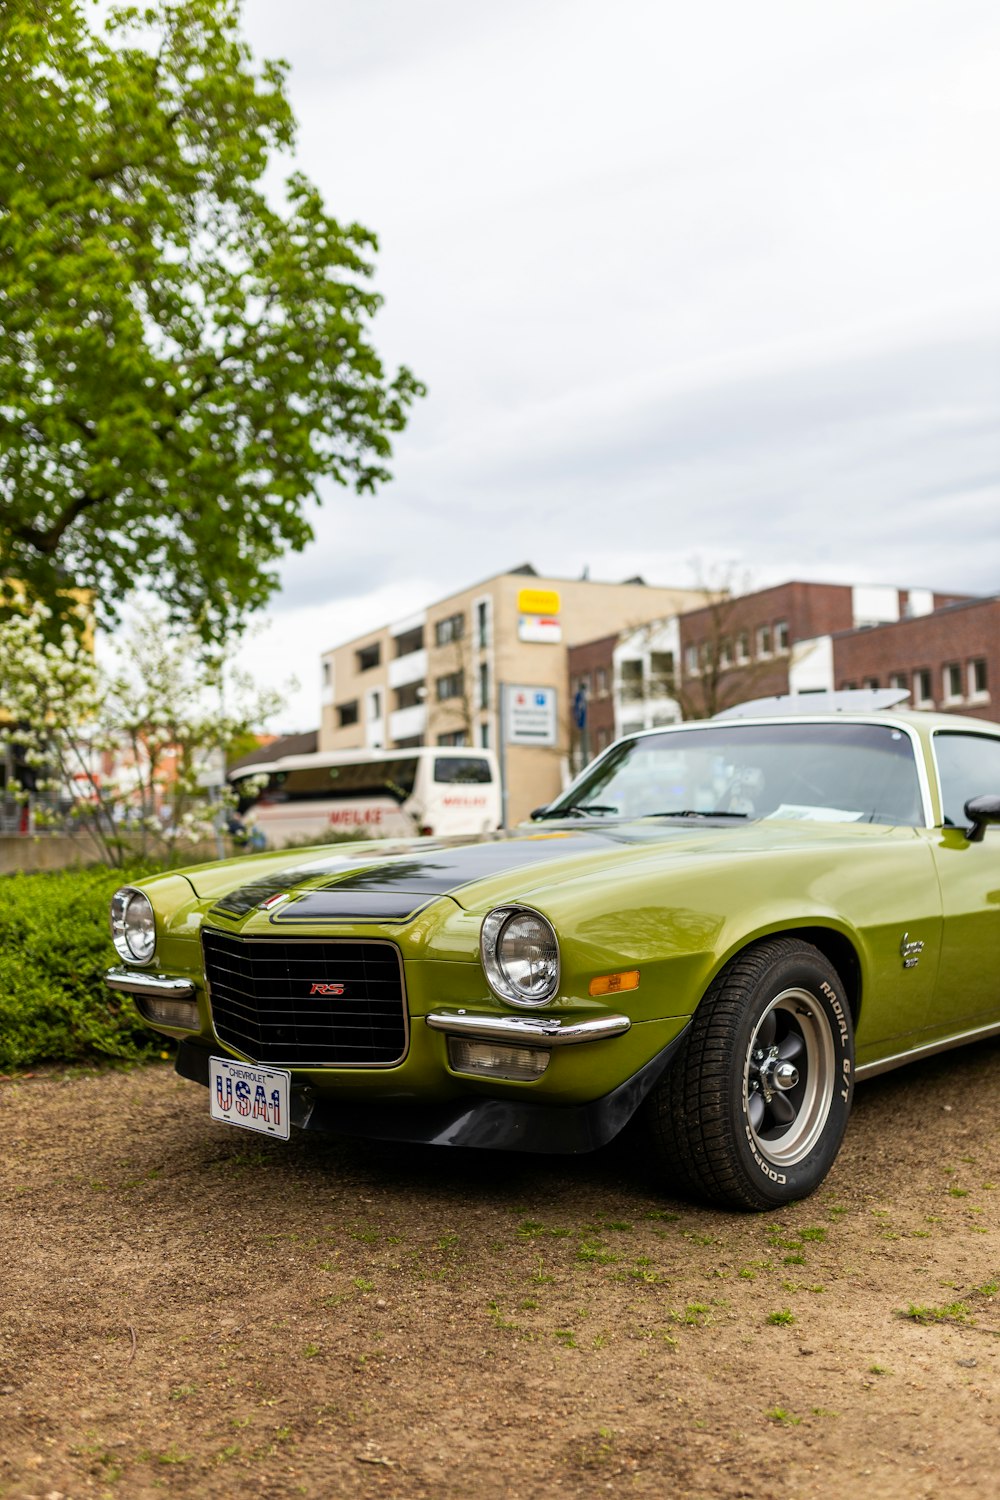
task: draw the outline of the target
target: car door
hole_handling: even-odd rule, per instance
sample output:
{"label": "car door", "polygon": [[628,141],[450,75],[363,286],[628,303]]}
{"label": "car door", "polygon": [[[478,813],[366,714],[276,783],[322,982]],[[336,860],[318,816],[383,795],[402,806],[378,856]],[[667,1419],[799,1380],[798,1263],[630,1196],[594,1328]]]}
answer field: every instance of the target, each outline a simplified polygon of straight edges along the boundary
{"label": "car door", "polygon": [[971,797],[987,794],[1000,795],[1000,735],[985,731],[941,729],[932,736],[932,747],[941,793],[944,823],[933,849],[941,888],[944,923],[940,962],[929,1024],[939,1030],[962,1030],[1000,1017],[1000,828],[989,827],[981,841],[972,842],[965,836],[968,823],[963,807]]}

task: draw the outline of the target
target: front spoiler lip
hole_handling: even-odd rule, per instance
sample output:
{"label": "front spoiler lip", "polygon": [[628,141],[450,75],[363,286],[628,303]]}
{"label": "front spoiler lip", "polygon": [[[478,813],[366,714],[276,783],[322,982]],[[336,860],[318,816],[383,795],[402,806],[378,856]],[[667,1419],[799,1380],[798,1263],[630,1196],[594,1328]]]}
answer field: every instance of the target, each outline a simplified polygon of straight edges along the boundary
{"label": "front spoiler lip", "polygon": [[[683,1043],[687,1027],[639,1070],[603,1097],[582,1104],[550,1103],[522,1095],[489,1096],[478,1091],[443,1102],[399,1101],[389,1096],[365,1102],[339,1100],[335,1093],[293,1083],[290,1104],[292,1126],[303,1130],[324,1131],[374,1141],[560,1155],[588,1152],[606,1145],[625,1127],[655,1086]],[[181,1039],[175,1065],[179,1075],[208,1087],[211,1046],[201,1039]]]}
{"label": "front spoiler lip", "polygon": [[122,968],[113,967],[105,972],[104,981],[108,988],[134,995],[158,998],[189,999],[195,996],[195,986],[192,981],[180,977],[157,974],[148,974]]}
{"label": "front spoiler lip", "polygon": [[612,1014],[571,1022],[553,1018],[536,1018],[469,1013],[464,1011],[440,1011],[427,1014],[424,1021],[430,1028],[451,1035],[509,1044],[548,1048],[585,1043],[622,1035],[630,1029],[631,1021],[627,1016]]}

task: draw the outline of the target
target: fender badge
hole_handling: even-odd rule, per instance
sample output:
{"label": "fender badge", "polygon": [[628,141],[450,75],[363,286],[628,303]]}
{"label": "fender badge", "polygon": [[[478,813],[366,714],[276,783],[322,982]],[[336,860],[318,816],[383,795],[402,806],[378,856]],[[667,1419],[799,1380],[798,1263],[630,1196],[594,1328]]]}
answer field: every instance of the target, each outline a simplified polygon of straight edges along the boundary
{"label": "fender badge", "polygon": [[911,969],[917,966],[925,945],[921,940],[910,940],[908,932],[904,932],[900,945],[900,952],[903,962],[904,969]]}

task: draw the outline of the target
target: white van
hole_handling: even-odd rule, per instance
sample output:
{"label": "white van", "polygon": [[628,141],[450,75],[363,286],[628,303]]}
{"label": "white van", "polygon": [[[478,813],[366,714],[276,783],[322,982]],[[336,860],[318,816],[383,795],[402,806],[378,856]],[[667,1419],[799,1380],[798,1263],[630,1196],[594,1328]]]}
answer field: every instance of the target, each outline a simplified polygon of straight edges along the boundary
{"label": "white van", "polygon": [[[240,799],[240,811],[264,834],[268,848],[280,848],[290,841],[316,838],[331,830],[387,837],[470,835],[500,828],[501,800],[498,768],[494,752],[468,747],[430,747],[395,751],[320,752],[285,757],[235,772],[229,778]],[[258,790],[260,778],[267,777],[262,790]]]}

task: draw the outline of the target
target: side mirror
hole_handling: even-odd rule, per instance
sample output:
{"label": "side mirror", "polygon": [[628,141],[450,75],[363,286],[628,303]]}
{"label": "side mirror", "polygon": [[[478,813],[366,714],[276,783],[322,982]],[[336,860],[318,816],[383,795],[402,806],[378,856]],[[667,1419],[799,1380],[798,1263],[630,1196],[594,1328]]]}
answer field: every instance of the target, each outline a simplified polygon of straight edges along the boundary
{"label": "side mirror", "polygon": [[1000,823],[1000,795],[982,795],[970,799],[965,803],[964,810],[966,816],[970,821],[970,825],[966,830],[966,837],[971,842],[982,841],[987,825]]}

